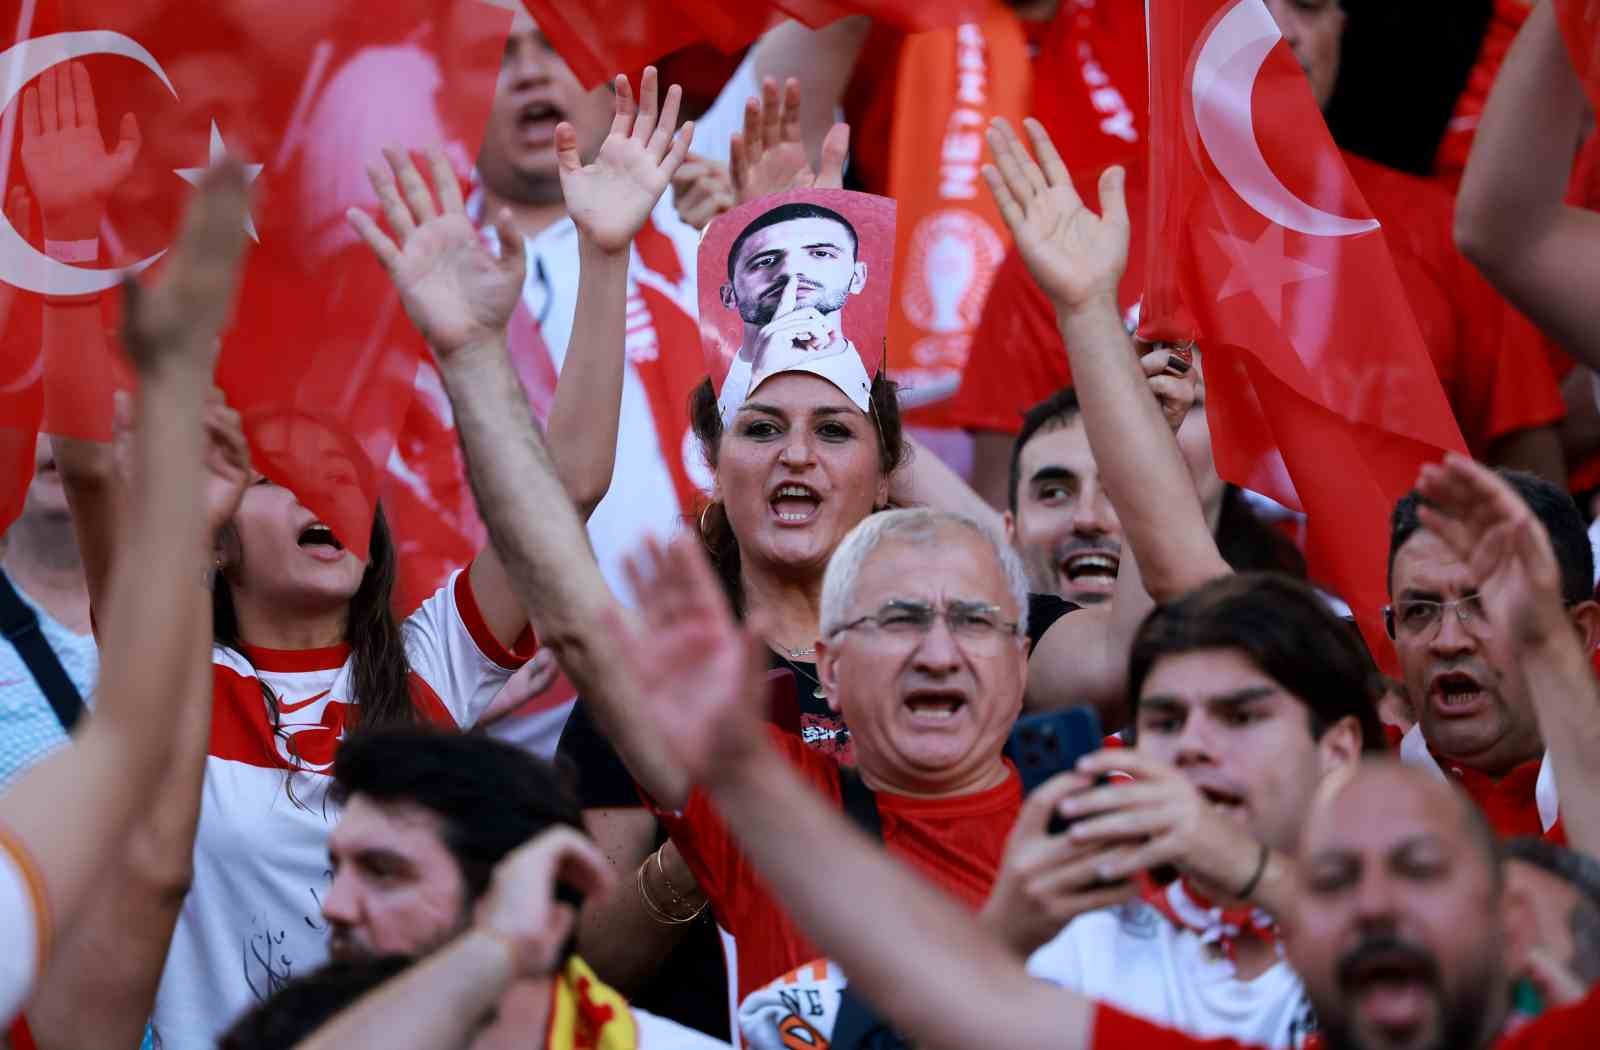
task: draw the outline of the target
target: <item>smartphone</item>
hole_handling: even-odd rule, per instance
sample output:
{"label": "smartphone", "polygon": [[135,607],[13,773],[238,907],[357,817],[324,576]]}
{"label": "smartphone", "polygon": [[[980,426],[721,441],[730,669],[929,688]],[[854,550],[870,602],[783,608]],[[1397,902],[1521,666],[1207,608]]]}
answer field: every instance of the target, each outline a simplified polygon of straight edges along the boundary
{"label": "smartphone", "polygon": [[[1104,740],[1097,712],[1091,706],[1080,707],[1022,718],[1014,726],[1004,752],[1017,768],[1021,777],[1024,794],[1030,793],[1057,774],[1074,769],[1081,758],[1103,748]],[[1049,834],[1057,834],[1066,829],[1068,823],[1058,814],[1054,814],[1048,827]]]}

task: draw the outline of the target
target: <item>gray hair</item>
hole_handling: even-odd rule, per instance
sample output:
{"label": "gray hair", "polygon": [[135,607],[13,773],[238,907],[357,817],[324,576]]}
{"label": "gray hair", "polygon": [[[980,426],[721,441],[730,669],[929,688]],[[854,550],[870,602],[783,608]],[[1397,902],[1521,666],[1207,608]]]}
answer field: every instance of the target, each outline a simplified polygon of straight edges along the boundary
{"label": "gray hair", "polygon": [[824,577],[821,598],[822,638],[830,638],[846,622],[863,566],[882,543],[889,540],[932,546],[942,533],[952,528],[964,528],[981,537],[993,553],[1003,570],[1011,596],[1017,607],[1018,632],[1026,636],[1028,615],[1028,585],[1022,561],[1000,531],[990,523],[966,514],[924,507],[882,511],[869,515],[845,536],[830,559]]}

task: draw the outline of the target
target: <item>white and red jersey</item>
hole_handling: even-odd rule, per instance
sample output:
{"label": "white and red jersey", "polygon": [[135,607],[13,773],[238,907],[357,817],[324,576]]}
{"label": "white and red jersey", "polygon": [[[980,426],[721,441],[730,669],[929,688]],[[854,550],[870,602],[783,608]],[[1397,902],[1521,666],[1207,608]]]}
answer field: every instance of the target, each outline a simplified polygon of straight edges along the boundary
{"label": "white and red jersey", "polygon": [[[165,1050],[213,1050],[220,1033],[246,1009],[327,960],[326,933],[319,902],[330,880],[326,841],[339,815],[327,797],[334,754],[353,716],[353,662],[346,646],[304,651],[214,649],[213,720],[194,855],[194,880],[177,925],[153,1014],[155,1031]],[[481,616],[466,571],[459,571],[404,622],[402,630],[410,666],[412,699],[427,720],[448,726],[470,726],[534,647],[526,634],[513,653],[497,642]],[[262,689],[264,684],[276,698],[277,722]]]}
{"label": "white and red jersey", "polygon": [[42,878],[26,847],[0,827],[0,947],[0,1016],[1,1027],[18,1015],[32,990],[48,954],[51,924],[48,902]]}

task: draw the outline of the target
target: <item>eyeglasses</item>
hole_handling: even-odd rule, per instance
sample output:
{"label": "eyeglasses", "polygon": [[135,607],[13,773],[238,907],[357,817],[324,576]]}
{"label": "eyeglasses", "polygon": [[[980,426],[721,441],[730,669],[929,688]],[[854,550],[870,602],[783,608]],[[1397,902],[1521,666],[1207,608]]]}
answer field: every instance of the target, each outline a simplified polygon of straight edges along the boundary
{"label": "eyeglasses", "polygon": [[870,624],[889,638],[902,641],[920,640],[930,632],[936,619],[943,619],[952,636],[960,641],[983,642],[1018,633],[1018,623],[1004,619],[1001,608],[990,603],[963,601],[953,602],[942,608],[918,601],[890,601],[877,611],[836,627],[828,635],[832,637]]}
{"label": "eyeglasses", "polygon": [[1487,625],[1488,619],[1479,594],[1472,593],[1451,601],[1439,601],[1423,599],[1404,600],[1384,608],[1386,630],[1391,640],[1402,634],[1410,638],[1432,637],[1440,628],[1445,610],[1453,611],[1459,623],[1467,630],[1475,634]]}

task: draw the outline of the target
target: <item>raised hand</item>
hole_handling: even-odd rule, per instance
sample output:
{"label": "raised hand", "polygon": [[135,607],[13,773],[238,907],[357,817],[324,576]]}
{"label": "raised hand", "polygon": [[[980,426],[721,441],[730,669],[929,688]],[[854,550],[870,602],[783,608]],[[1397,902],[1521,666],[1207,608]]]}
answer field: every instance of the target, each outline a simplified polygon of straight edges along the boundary
{"label": "raised hand", "polygon": [[184,214],[181,227],[155,281],[148,288],[131,276],[124,278],[123,338],[136,368],[145,373],[170,363],[182,362],[204,368],[208,378],[215,359],[220,336],[231,312],[246,247],[246,220],[249,201],[242,169],[231,160],[205,173]]}
{"label": "raised hand", "polygon": [[690,154],[679,168],[672,181],[675,207],[681,220],[694,229],[704,229],[714,218],[735,206],[737,202],[729,169],[715,160]]}
{"label": "raised hand", "polygon": [[1197,399],[1197,374],[1191,360],[1161,344],[1142,356],[1141,365],[1170,429],[1177,434]]}
{"label": "raised hand", "polygon": [[692,121],[674,134],[682,95],[680,87],[671,85],[657,114],[658,78],[655,67],[647,67],[642,76],[639,101],[636,107],[626,76],[617,76],[615,84],[615,113],[611,129],[593,162],[584,166],[579,155],[576,129],[566,121],[557,126],[555,136],[560,181],[568,212],[581,234],[605,253],[626,252],[685,158],[693,136]]}
{"label": "raised hand", "polygon": [[761,733],[765,646],[753,624],[742,627],[734,622],[729,605],[694,538],[682,534],[664,548],[652,538],[626,562],[626,574],[637,604],[635,621],[613,608],[608,625],[617,642],[614,658],[623,662],[641,693],[655,698],[657,718],[653,728],[674,761],[693,781],[711,783],[749,756]]}
{"label": "raised hand", "polygon": [[834,124],[822,142],[820,171],[813,171],[801,135],[801,93],[798,79],[789,78],[780,97],[777,81],[770,77],[763,80],[761,97],[752,96],[746,103],[743,133],[735,132],[730,141],[730,172],[738,202],[744,203],[775,193],[804,188],[833,189],[842,188],[843,170],[849,147],[850,130],[848,124]]}
{"label": "raised hand", "polygon": [[1120,778],[1065,799],[1058,808],[1063,817],[1073,822],[1064,835],[1085,848],[1135,841],[1140,844],[1107,859],[1098,869],[1100,878],[1108,881],[1125,879],[1155,867],[1173,865],[1199,880],[1209,893],[1226,899],[1252,881],[1261,857],[1259,844],[1241,822],[1221,813],[1177,769],[1134,749],[1105,749],[1079,761],[1075,773],[1091,778],[1121,773],[1134,779]]}
{"label": "raised hand", "polygon": [[524,705],[549,689],[560,675],[560,668],[551,649],[542,648],[509,678],[475,723],[475,728],[484,729],[512,715]]}
{"label": "raised hand", "polygon": [[609,891],[615,879],[611,865],[595,844],[573,828],[558,826],[547,829],[503,859],[494,870],[489,890],[476,907],[474,924],[510,946],[519,975],[526,978],[544,977],[556,967],[576,921],[576,912],[570,904],[556,900],[557,885],[565,883],[586,897],[599,898]]}
{"label": "raised hand", "polygon": [[1470,570],[1489,621],[1509,628],[1515,640],[1524,645],[1534,645],[1571,628],[1562,597],[1561,575],[1546,529],[1528,505],[1504,479],[1468,457],[1452,452],[1440,463],[1423,466],[1416,487],[1425,502],[1418,509],[1422,526],[1439,537]]}
{"label": "raised hand", "polygon": [[1039,162],[1030,157],[1007,122],[997,118],[986,134],[995,162],[984,166],[983,175],[1033,277],[1060,310],[1075,310],[1103,299],[1115,310],[1117,289],[1128,259],[1129,223],[1124,192],[1125,172],[1119,167],[1111,167],[1101,176],[1099,189],[1103,215],[1089,211],[1075,189],[1067,169],[1041,124],[1030,118],[1024,124]]}
{"label": "raised hand", "polygon": [[38,84],[23,92],[21,159],[25,175],[39,201],[45,234],[50,239],[68,241],[97,238],[108,197],[129,172],[142,144],[137,122],[131,112],[122,117],[117,146],[108,152],[100,131],[92,86],[85,65],[77,61],[50,68],[40,75]]}
{"label": "raised hand", "polygon": [[[203,505],[205,509],[207,542],[211,543],[234,517],[246,489],[257,475],[253,472],[248,444],[239,413],[227,405],[221,388],[211,387],[202,418],[206,443],[204,466]],[[126,484],[137,484],[133,469],[133,430],[135,423],[134,399],[130,393],[119,391],[114,394],[113,453],[117,475]]]}
{"label": "raised hand", "polygon": [[1001,868],[979,917],[1019,956],[1024,958],[1056,935],[1066,924],[1079,915],[1128,901],[1138,894],[1133,880],[1103,881],[1098,870],[1131,851],[1131,844],[1085,845],[1064,834],[1050,832],[1051,819],[1064,799],[1093,787],[1093,779],[1070,771],[1051,778],[1028,796],[1008,838]]}
{"label": "raised hand", "polygon": [[428,154],[433,186],[431,190],[406,152],[393,148],[384,150],[385,165],[370,165],[367,171],[394,240],[365,212],[352,208],[345,214],[356,230],[377,255],[393,281],[407,313],[433,351],[443,360],[466,347],[502,337],[521,294],[526,265],[522,238],[513,227],[509,210],[503,208],[494,221],[500,244],[499,257],[491,252],[466,214],[460,187],[441,149],[432,149]]}

